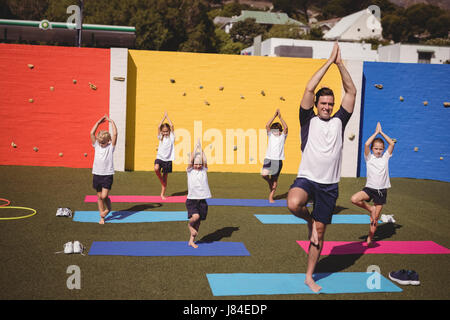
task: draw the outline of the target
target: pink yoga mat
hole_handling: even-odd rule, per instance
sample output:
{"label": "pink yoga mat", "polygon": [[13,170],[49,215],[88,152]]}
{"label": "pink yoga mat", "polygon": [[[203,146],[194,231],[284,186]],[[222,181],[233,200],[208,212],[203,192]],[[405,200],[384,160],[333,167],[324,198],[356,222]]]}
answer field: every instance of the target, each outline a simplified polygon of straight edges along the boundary
{"label": "pink yoga mat", "polygon": [[[322,250],[321,255],[335,255],[358,254],[450,254],[450,250],[431,241],[374,241],[374,247],[368,248],[365,242],[355,242],[333,241],[325,241]],[[297,242],[307,254],[308,252],[310,241],[297,241]]]}
{"label": "pink yoga mat", "polygon": [[[138,196],[116,195],[112,195],[108,197],[111,199],[111,202],[135,202],[152,203],[156,202],[161,203],[182,203],[186,202],[186,196],[169,196],[164,200],[159,196],[142,196],[144,195]],[[97,196],[93,195],[86,195],[84,202],[97,202]]]}

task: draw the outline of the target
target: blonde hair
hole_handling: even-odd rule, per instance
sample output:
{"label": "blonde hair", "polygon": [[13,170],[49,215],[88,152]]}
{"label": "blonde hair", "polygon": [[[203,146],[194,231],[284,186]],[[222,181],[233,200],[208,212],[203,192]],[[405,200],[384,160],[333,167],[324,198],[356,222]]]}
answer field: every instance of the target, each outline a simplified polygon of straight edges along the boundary
{"label": "blonde hair", "polygon": [[98,132],[97,137],[99,141],[103,142],[107,142],[111,140],[111,136],[109,132],[104,130],[102,130]]}

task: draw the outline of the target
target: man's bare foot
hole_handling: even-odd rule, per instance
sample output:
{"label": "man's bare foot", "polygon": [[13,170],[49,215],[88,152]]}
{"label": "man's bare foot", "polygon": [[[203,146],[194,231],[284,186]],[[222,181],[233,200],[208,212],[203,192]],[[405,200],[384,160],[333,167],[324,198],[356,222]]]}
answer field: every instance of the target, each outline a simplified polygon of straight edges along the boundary
{"label": "man's bare foot", "polygon": [[99,223],[99,224],[103,225],[105,222],[103,217],[101,217]]}
{"label": "man's bare foot", "polygon": [[190,241],[188,244],[188,246],[192,246],[194,248],[198,248],[198,245],[197,245],[193,242]]}
{"label": "man's bare foot", "polygon": [[317,293],[318,292],[322,289],[322,287],[316,284],[314,280],[311,278],[307,278],[304,283],[309,287],[312,291]]}
{"label": "man's bare foot", "polygon": [[163,194],[159,195],[161,196],[162,200],[166,200],[168,198]]}

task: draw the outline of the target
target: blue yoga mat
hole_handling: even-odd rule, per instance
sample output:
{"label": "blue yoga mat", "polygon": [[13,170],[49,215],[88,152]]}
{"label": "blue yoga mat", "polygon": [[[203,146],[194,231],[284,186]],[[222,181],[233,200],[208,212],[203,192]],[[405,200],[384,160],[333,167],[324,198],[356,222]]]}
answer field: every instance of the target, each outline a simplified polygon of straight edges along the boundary
{"label": "blue yoga mat", "polygon": [[[187,211],[112,211],[107,215],[105,219],[105,223],[131,223],[154,222],[177,221],[188,221],[187,215]],[[98,223],[100,218],[98,211],[75,211],[73,221],[82,222],[93,222]]]}
{"label": "blue yoga mat", "polygon": [[94,241],[89,250],[89,255],[108,255],[131,256],[249,256],[250,254],[243,243],[239,242],[224,242],[198,243],[197,241],[198,248],[189,247],[187,241],[138,241],[134,242],[128,241]]}
{"label": "blue yoga mat", "polygon": [[287,200],[275,200],[275,203],[271,203],[266,199],[230,199],[216,198],[207,199],[207,204],[210,206],[234,206],[257,207],[287,207]]}
{"label": "blue yoga mat", "polygon": [[[255,217],[259,220],[264,224],[306,224],[306,221],[291,214],[255,214]],[[370,224],[370,217],[367,215],[362,215],[357,214],[353,215],[332,215],[332,224]],[[381,219],[378,223],[382,223]]]}
{"label": "blue yoga mat", "polygon": [[[207,274],[207,278],[214,296],[266,295],[287,294],[316,294],[308,286],[304,284],[305,274],[267,273],[233,273],[231,274]],[[314,275],[315,282],[322,287],[320,293],[338,294],[341,293],[360,293],[383,292],[400,292],[403,290],[378,273],[352,272],[344,272],[340,273],[319,273]]]}

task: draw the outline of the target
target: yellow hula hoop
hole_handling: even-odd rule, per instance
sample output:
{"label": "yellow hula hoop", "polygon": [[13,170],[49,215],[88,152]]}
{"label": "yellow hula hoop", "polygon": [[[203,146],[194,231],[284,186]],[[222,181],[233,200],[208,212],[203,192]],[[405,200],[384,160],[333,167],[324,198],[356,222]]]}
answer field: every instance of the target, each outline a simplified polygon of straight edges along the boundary
{"label": "yellow hula hoop", "polygon": [[6,203],[0,205],[0,207],[7,206],[10,204],[10,201],[7,199],[0,198],[0,201],[5,201]]}
{"label": "yellow hula hoop", "polygon": [[0,220],[9,220],[22,219],[30,217],[35,215],[38,212],[34,209],[25,207],[10,206],[8,207],[0,207],[0,209],[22,209],[32,211],[33,213],[28,215],[16,217],[12,217],[0,218]]}

